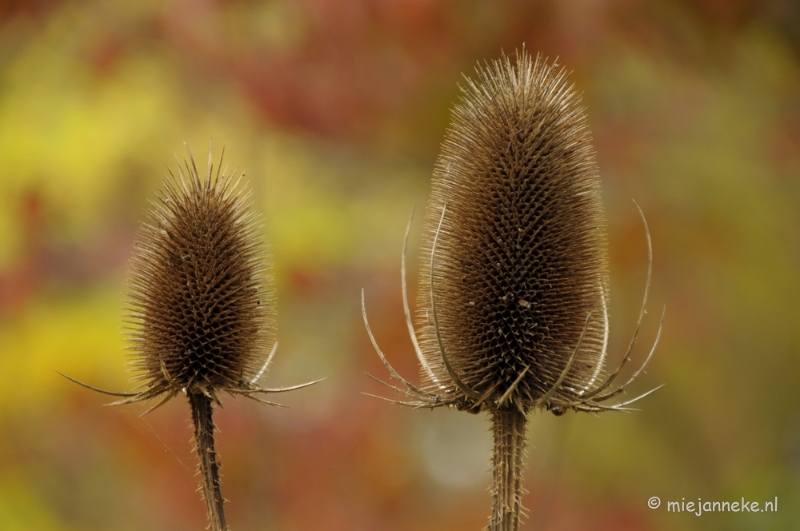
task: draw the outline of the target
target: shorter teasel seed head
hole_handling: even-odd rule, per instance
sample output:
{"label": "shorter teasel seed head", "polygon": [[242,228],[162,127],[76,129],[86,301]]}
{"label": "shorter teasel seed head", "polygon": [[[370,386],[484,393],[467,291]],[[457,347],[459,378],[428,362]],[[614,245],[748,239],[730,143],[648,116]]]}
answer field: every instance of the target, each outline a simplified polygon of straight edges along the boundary
{"label": "shorter teasel seed head", "polygon": [[136,238],[130,277],[128,327],[133,369],[143,388],[138,397],[144,399],[175,392],[212,394],[219,390],[241,390],[258,376],[275,341],[275,298],[266,246],[258,236],[257,218],[248,208],[249,194],[243,190],[240,176],[234,180],[234,173],[214,169],[210,157],[205,179],[201,178],[190,152],[189,161],[179,166],[177,176],[170,171],[158,200],[152,203],[148,221],[141,226]]}
{"label": "shorter teasel seed head", "polygon": [[257,395],[291,391],[315,384],[320,380],[282,388],[265,388],[257,384],[276,353],[275,322],[275,297],[266,246],[258,236],[257,218],[249,209],[249,194],[241,184],[243,174],[234,179],[235,172],[214,170],[210,152],[206,176],[202,179],[187,146],[188,161],[178,162],[178,176],[170,171],[156,202],[152,202],[148,222],[142,224],[137,234],[131,268],[126,323],[135,381],[141,382],[136,392],[114,392],[97,388],[65,375],[67,379],[94,391],[123,398],[110,405],[128,404],[158,398],[162,400],[145,412],[152,411],[180,393],[187,395],[192,413],[195,447],[198,457],[210,528],[216,531],[227,531],[220,485],[220,465],[214,445],[213,407],[220,391],[237,394],[267,405],[280,406]]}

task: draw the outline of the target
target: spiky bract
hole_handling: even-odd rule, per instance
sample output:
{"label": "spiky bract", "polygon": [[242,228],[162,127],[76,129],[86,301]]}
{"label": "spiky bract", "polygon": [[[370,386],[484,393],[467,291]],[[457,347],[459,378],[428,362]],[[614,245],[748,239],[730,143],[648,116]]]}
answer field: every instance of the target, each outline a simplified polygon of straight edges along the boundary
{"label": "spiky bract", "polygon": [[163,192],[152,206],[148,223],[143,224],[137,236],[130,280],[129,328],[134,368],[143,384],[139,399],[182,391],[187,394],[202,393],[212,397],[216,390],[244,390],[259,372],[275,339],[275,300],[265,245],[260,241],[254,215],[247,208],[249,194],[243,192],[239,181],[218,169],[213,174],[211,160],[205,178],[201,178],[190,153],[190,159],[165,181]]}
{"label": "spiky bract", "polygon": [[563,68],[528,55],[523,49],[514,62],[507,56],[477,69],[477,81],[467,79],[462,100],[455,106],[434,172],[431,197],[426,215],[418,306],[421,351],[430,370],[421,371],[429,389],[444,390],[448,396],[464,395],[445,368],[432,315],[430,265],[435,238],[434,291],[441,341],[453,370],[466,386],[483,398],[466,402],[472,410],[496,409],[501,401],[524,412],[553,388],[572,355],[586,326],[585,334],[566,378],[552,396],[556,402],[572,402],[599,376],[607,334],[607,245],[598,171],[584,109]]}

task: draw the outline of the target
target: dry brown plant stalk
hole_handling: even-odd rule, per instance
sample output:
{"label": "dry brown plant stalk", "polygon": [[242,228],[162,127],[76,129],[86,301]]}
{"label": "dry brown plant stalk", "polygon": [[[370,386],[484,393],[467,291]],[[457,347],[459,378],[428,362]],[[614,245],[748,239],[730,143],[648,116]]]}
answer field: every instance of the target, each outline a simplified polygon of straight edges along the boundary
{"label": "dry brown plant stalk", "polygon": [[[406,294],[405,257],[410,221],[406,233],[401,271],[406,324],[421,366],[422,384],[416,387],[394,371],[375,342],[363,310],[365,324],[378,355],[400,387],[385,383],[407,399],[393,402],[420,408],[448,406],[473,413],[488,412],[493,424],[493,511],[488,528],[492,531],[516,531],[520,524],[527,413],[539,408],[560,415],[568,410],[592,412],[632,410],[629,405],[656,390],[613,405],[603,402],[622,393],[641,374],[654,352],[662,328],[642,366],[620,387],[609,389],[630,358],[641,324],[649,290],[650,267],[637,329],[619,367],[606,377],[604,371],[608,340],[608,266],[606,233],[598,170],[584,108],[564,69],[539,57],[533,59],[524,49],[513,62],[509,56],[477,68],[477,80],[467,78],[461,101],[456,105],[435,167],[424,232],[416,330],[411,318]],[[651,262],[650,236],[644,223]]]}
{"label": "dry brown plant stalk", "polygon": [[258,397],[262,394],[283,392],[308,386],[317,382],[276,389],[262,387],[257,383],[267,370],[276,352],[276,302],[267,249],[258,234],[257,216],[249,209],[250,195],[242,186],[243,173],[234,179],[237,172],[214,170],[210,152],[206,176],[202,179],[187,146],[188,162],[178,163],[178,176],[170,172],[157,201],[151,203],[148,222],[141,225],[136,240],[130,275],[129,310],[126,321],[134,380],[140,384],[134,393],[118,393],[101,390],[68,377],[72,381],[92,390],[123,398],[112,405],[160,399],[145,415],[181,393],[187,397],[191,408],[195,443],[211,530],[227,530],[220,487],[219,464],[214,446],[213,405],[218,404],[221,391],[243,396],[268,405],[280,405]]}

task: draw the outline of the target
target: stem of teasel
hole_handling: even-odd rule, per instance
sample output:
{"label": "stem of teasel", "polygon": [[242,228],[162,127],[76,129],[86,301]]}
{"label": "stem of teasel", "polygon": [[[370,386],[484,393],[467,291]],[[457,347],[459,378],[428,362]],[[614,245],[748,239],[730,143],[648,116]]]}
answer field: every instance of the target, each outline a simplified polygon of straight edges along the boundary
{"label": "stem of teasel", "polygon": [[492,461],[493,477],[492,497],[493,501],[493,509],[488,531],[518,531],[520,526],[520,518],[522,510],[521,498],[524,492],[522,485],[522,476],[524,464],[525,436],[527,417],[516,408],[504,408],[494,412],[492,416],[494,444]]}
{"label": "stem of teasel", "polygon": [[212,418],[213,410],[212,398],[201,393],[189,393],[189,399],[195,431],[194,440],[200,465],[200,471],[203,478],[203,494],[207,506],[208,516],[212,531],[227,531],[223,508],[224,500],[221,494],[219,474],[220,463],[218,462],[214,446],[214,426]]}

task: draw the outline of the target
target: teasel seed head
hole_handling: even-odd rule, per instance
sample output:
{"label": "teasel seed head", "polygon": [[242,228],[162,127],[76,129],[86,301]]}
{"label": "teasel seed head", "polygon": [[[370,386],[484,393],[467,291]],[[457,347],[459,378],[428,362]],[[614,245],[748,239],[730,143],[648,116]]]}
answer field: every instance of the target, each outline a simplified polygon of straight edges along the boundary
{"label": "teasel seed head", "polygon": [[405,254],[411,222],[407,225],[401,270],[403,299],[407,328],[421,367],[422,385],[414,386],[392,368],[370,331],[362,291],[362,315],[372,344],[398,387],[382,382],[409,399],[395,402],[416,407],[455,407],[469,412],[515,410],[524,415],[536,407],[561,415],[568,410],[593,412],[630,410],[627,406],[658,389],[610,406],[601,403],[622,393],[644,370],[656,350],[663,324],[663,316],[653,345],[640,368],[621,386],[608,390],[631,357],[645,313],[652,270],[652,246],[646,220],[639,208],[647,237],[649,264],[643,299],[636,328],[620,365],[607,376],[603,375],[609,334],[607,241],[598,170],[584,108],[564,69],[521,50],[513,62],[509,56],[477,68],[477,81],[467,78],[461,101],[455,107],[435,166],[424,230],[416,328],[412,321],[406,290]]}
{"label": "teasel seed head", "polygon": [[644,313],[650,278],[650,268],[638,325],[621,365],[600,383],[608,337],[608,267],[606,235],[598,171],[584,109],[564,70],[537,57],[534,61],[523,49],[514,62],[507,56],[477,69],[477,80],[468,79],[461,102],[456,105],[436,163],[424,229],[417,321],[418,338],[407,303],[404,248],[401,272],[407,327],[421,367],[423,385],[417,386],[405,380],[391,367],[372,336],[362,303],[365,324],[374,348],[398,386],[382,382],[408,399],[394,402],[419,408],[449,406],[475,413],[487,410],[493,422],[493,507],[489,531],[518,531],[520,524],[527,412],[540,407],[561,416],[566,410],[597,412],[627,410],[628,405],[652,392],[614,405],[601,403],[623,392],[642,372],[654,351],[661,331],[644,363],[627,382],[613,390],[607,390],[630,358]]}
{"label": "teasel seed head", "polygon": [[[584,108],[564,69],[522,52],[514,64],[508,57],[477,69],[477,81],[468,79],[461,102],[456,105],[436,163],[424,232],[418,318],[422,352],[436,382],[447,382],[447,393],[461,393],[448,375],[439,350],[439,340],[433,321],[432,296],[437,306],[440,338],[452,368],[466,387],[485,398],[479,407],[491,409],[506,395],[504,401],[526,411],[552,388],[571,357],[579,338],[583,337],[571,369],[553,398],[571,398],[591,384],[600,372],[606,338],[608,291],[607,239],[598,170]],[[435,239],[434,290],[431,296],[430,264]],[[422,373],[431,384],[431,374]]]}
{"label": "teasel seed head", "polygon": [[220,486],[219,463],[214,445],[213,407],[221,391],[241,395],[267,405],[278,405],[256,395],[289,391],[312,385],[318,381],[276,389],[260,387],[258,381],[267,369],[278,347],[275,337],[276,303],[266,246],[260,239],[256,216],[249,209],[249,193],[243,190],[241,178],[213,166],[210,152],[206,176],[202,178],[187,146],[188,161],[178,165],[177,176],[170,171],[158,200],[152,203],[148,222],[142,224],[136,238],[130,276],[129,309],[127,320],[134,377],[140,384],[137,392],[123,393],[105,391],[65,376],[88,389],[123,398],[114,404],[126,404],[157,398],[162,398],[149,412],[181,393],[187,396],[192,413],[194,440],[210,526],[213,531],[227,531]]}
{"label": "teasel seed head", "polygon": [[189,160],[165,181],[163,191],[152,205],[148,222],[142,225],[137,236],[131,270],[128,320],[134,369],[150,395],[178,389],[188,394],[242,389],[243,382],[251,382],[263,366],[275,341],[276,303],[267,250],[258,233],[257,217],[248,209],[249,193],[242,193],[241,180],[217,169],[215,174],[210,160],[205,180],[201,178],[190,153]]}

